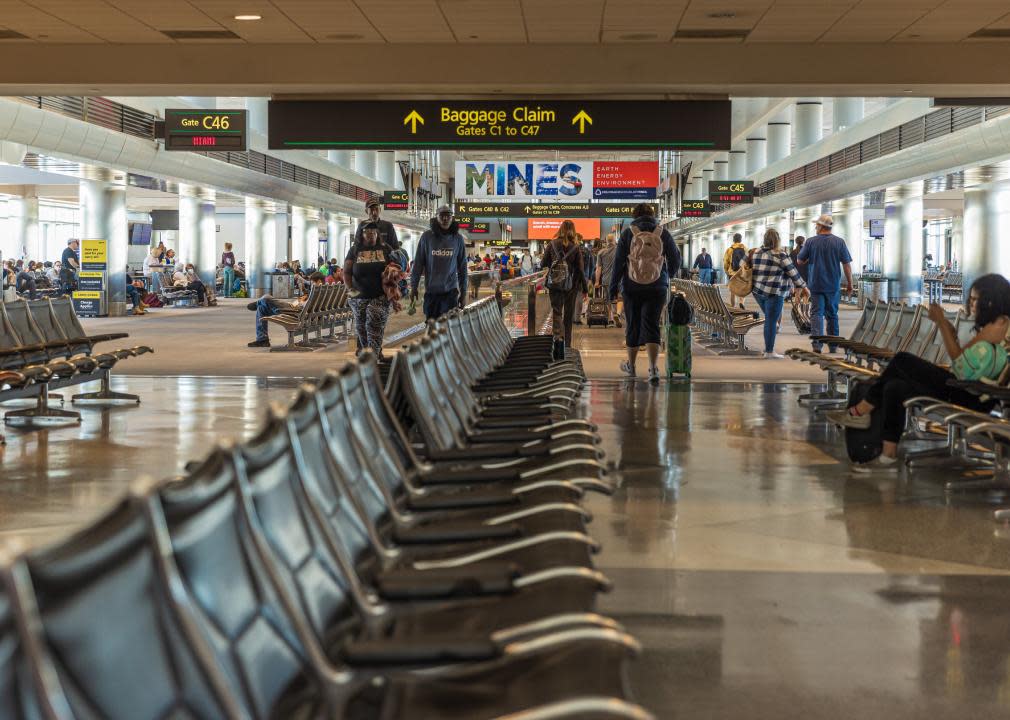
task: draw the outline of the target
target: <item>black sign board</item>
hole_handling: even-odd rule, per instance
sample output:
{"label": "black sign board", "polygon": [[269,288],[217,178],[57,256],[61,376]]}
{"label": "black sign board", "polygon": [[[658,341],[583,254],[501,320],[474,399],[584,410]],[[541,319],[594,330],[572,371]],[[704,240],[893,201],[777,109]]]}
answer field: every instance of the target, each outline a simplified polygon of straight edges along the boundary
{"label": "black sign board", "polygon": [[755,191],[753,181],[710,181],[708,188],[708,201],[713,204],[753,204]]}
{"label": "black sign board", "polygon": [[683,200],[679,217],[697,217],[702,218],[711,216],[711,209],[709,200]]}
{"label": "black sign board", "polygon": [[408,210],[409,206],[409,193],[406,191],[384,191],[383,196],[383,204],[386,210]]}
{"label": "black sign board", "polygon": [[474,217],[471,215],[460,215],[456,214],[454,218],[458,225],[460,229],[469,229],[474,221]]}
{"label": "black sign board", "polygon": [[543,218],[603,218],[607,217],[630,218],[637,203],[515,203],[469,202],[456,202],[456,211],[458,215],[478,217],[520,217]]}
{"label": "black sign board", "polygon": [[470,234],[490,234],[490,226],[488,222],[484,221],[474,221],[469,224],[468,230]]}
{"label": "black sign board", "polygon": [[545,98],[522,100],[377,101],[373,100],[321,101],[274,100],[269,103],[269,148],[274,149],[337,149],[344,148],[395,149],[472,148],[497,149],[558,149],[581,148],[595,150],[729,150],[731,137],[731,104],[729,100],[665,101],[554,100]]}
{"label": "black sign board", "polygon": [[165,149],[169,151],[245,151],[247,147],[247,110],[237,110],[167,109],[165,113]]}

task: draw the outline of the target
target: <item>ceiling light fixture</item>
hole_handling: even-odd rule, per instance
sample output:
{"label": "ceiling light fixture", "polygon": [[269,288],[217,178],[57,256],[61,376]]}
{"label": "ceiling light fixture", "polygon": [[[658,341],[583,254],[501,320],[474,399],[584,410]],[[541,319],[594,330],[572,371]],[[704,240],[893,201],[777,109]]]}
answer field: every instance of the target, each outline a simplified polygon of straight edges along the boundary
{"label": "ceiling light fixture", "polygon": [[234,19],[238,21],[257,21],[262,19],[262,16],[257,14],[241,14],[234,16]]}

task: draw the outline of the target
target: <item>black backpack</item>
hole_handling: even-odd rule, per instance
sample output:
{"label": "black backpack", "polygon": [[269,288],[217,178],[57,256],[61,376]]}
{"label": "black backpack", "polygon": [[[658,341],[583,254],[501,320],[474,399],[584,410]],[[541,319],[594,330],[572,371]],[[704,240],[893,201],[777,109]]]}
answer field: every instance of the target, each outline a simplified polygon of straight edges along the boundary
{"label": "black backpack", "polygon": [[742,262],[745,258],[747,254],[746,248],[737,248],[733,250],[731,258],[731,267],[734,272],[738,271]]}
{"label": "black backpack", "polygon": [[574,245],[562,256],[563,245],[559,242],[554,245],[553,250],[556,257],[550,266],[546,282],[547,288],[567,292],[574,286],[574,278],[568,261],[579,249],[579,245]]}
{"label": "black backpack", "polygon": [[673,295],[668,306],[668,320],[670,325],[675,326],[687,326],[693,321],[693,308],[682,293],[678,293]]}

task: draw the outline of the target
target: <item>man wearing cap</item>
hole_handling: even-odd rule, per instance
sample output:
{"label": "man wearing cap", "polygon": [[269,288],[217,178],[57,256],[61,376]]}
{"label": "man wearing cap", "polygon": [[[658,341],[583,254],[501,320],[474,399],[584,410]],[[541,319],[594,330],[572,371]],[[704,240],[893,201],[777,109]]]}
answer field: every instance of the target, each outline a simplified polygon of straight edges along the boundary
{"label": "man wearing cap", "polygon": [[[853,288],[851,266],[852,259],[844,240],[832,233],[833,218],[825,213],[815,221],[816,234],[805,241],[797,257],[797,265],[807,268],[807,282],[811,297],[811,338],[825,335],[825,320],[827,325],[827,336],[839,336],[838,310],[840,298],[840,269],[844,271],[847,293],[851,295]],[[812,346],[814,352],[821,353],[822,343],[813,339]],[[837,348],[829,344],[830,351],[835,352]]]}
{"label": "man wearing cap", "polygon": [[379,242],[387,245],[392,250],[399,248],[400,244],[393,224],[387,221],[380,219],[381,206],[380,201],[375,198],[371,198],[366,203],[365,207],[367,217],[360,222],[355,234],[354,242],[360,245],[363,237],[363,229],[366,223],[373,222],[377,224],[379,235]]}
{"label": "man wearing cap", "polygon": [[452,207],[443,204],[438,210],[436,217],[431,220],[430,229],[424,232],[419,240],[411,275],[411,298],[416,300],[421,276],[425,276],[425,294],[423,307],[426,319],[436,319],[458,306],[462,307],[465,303],[465,292],[467,285],[467,270],[465,240],[459,231],[458,224],[453,218]]}

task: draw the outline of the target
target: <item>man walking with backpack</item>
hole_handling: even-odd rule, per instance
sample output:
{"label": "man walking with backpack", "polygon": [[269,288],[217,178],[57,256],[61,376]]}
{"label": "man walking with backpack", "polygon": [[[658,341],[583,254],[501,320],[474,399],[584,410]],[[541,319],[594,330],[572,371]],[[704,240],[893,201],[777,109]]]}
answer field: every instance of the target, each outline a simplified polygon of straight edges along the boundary
{"label": "man walking with backpack", "polygon": [[681,268],[681,255],[670,234],[657,226],[654,207],[646,202],[636,206],[633,212],[634,218],[630,226],[624,230],[618,242],[610,285],[610,295],[613,299],[619,292],[623,295],[626,327],[627,360],[621,364],[621,370],[630,377],[635,377],[637,356],[641,345],[646,347],[649,362],[648,375],[650,383],[659,383],[658,357],[661,338],[661,322],[663,310],[669,296],[670,280]]}
{"label": "man walking with backpack", "polygon": [[[747,250],[742,241],[742,236],[739,232],[733,235],[733,244],[724,252],[723,267],[728,279],[738,272],[743,262],[747,256]],[[730,307],[736,308],[739,300],[739,307],[744,308],[743,298],[738,298],[730,291]]]}

